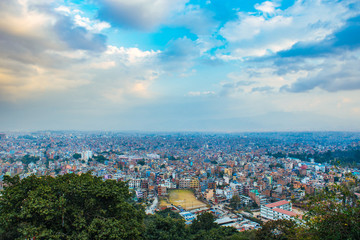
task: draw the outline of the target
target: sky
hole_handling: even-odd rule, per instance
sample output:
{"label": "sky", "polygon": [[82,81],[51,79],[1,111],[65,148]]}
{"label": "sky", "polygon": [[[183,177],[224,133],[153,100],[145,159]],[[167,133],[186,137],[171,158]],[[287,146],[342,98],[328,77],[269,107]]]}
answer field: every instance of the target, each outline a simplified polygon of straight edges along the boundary
{"label": "sky", "polygon": [[360,131],[360,0],[278,0],[272,1],[234,0],[18,0],[0,0],[0,131],[67,130],[166,131],[200,131],[223,132],[265,131]]}

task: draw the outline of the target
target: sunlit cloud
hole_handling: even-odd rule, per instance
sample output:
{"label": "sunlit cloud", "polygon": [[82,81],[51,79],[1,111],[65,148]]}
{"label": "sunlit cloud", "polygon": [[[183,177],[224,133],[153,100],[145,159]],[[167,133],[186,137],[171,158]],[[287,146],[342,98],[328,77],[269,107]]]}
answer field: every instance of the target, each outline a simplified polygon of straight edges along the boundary
{"label": "sunlit cloud", "polygon": [[329,1],[296,0],[292,3],[281,1],[260,1],[251,3],[243,1],[136,0],[132,1],[122,0],[69,1],[57,0],[5,0],[0,3],[0,112],[8,117],[0,119],[0,124],[5,129],[27,128],[40,129],[53,127],[55,121],[59,128],[79,128],[171,130],[305,130],[309,129],[336,130],[359,129],[360,113],[359,107],[360,101],[360,2],[355,0]]}

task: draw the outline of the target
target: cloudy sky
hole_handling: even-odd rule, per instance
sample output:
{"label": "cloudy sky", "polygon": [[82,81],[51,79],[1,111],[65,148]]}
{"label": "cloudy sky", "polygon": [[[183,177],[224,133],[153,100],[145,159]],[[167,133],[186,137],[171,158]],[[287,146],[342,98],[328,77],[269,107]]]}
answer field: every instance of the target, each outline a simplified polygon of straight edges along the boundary
{"label": "cloudy sky", "polygon": [[0,131],[20,130],[91,130],[188,131],[265,131],[360,130],[360,0],[277,0],[273,1],[235,0],[20,0],[0,0]]}

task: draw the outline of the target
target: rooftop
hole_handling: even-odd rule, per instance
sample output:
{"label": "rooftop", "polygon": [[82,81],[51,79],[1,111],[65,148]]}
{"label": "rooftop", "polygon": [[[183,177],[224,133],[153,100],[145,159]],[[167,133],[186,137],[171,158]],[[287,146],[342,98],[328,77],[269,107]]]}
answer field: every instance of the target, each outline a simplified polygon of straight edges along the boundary
{"label": "rooftop", "polygon": [[281,200],[281,201],[276,202],[265,205],[265,207],[272,208],[273,208],[287,204],[291,203],[290,202],[285,200]]}
{"label": "rooftop", "polygon": [[275,208],[271,210],[284,214],[285,214],[289,216],[294,217],[299,216],[300,219],[302,219],[302,215],[301,214],[297,214],[294,212],[285,210],[283,209]]}
{"label": "rooftop", "polygon": [[271,210],[284,214],[291,216],[296,216],[299,215],[291,211],[288,211],[283,209],[277,208],[275,208]]}

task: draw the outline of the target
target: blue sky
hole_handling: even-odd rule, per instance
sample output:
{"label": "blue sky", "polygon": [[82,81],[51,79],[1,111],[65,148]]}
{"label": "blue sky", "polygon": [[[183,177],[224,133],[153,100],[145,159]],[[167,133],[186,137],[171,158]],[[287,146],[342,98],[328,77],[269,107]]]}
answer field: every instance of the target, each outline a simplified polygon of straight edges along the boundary
{"label": "blue sky", "polygon": [[356,0],[340,1],[328,0],[296,1],[172,0],[3,0],[0,4],[1,21],[0,26],[0,131],[19,130],[67,129],[82,130],[194,131],[299,131],[328,130],[360,131],[360,2]]}

